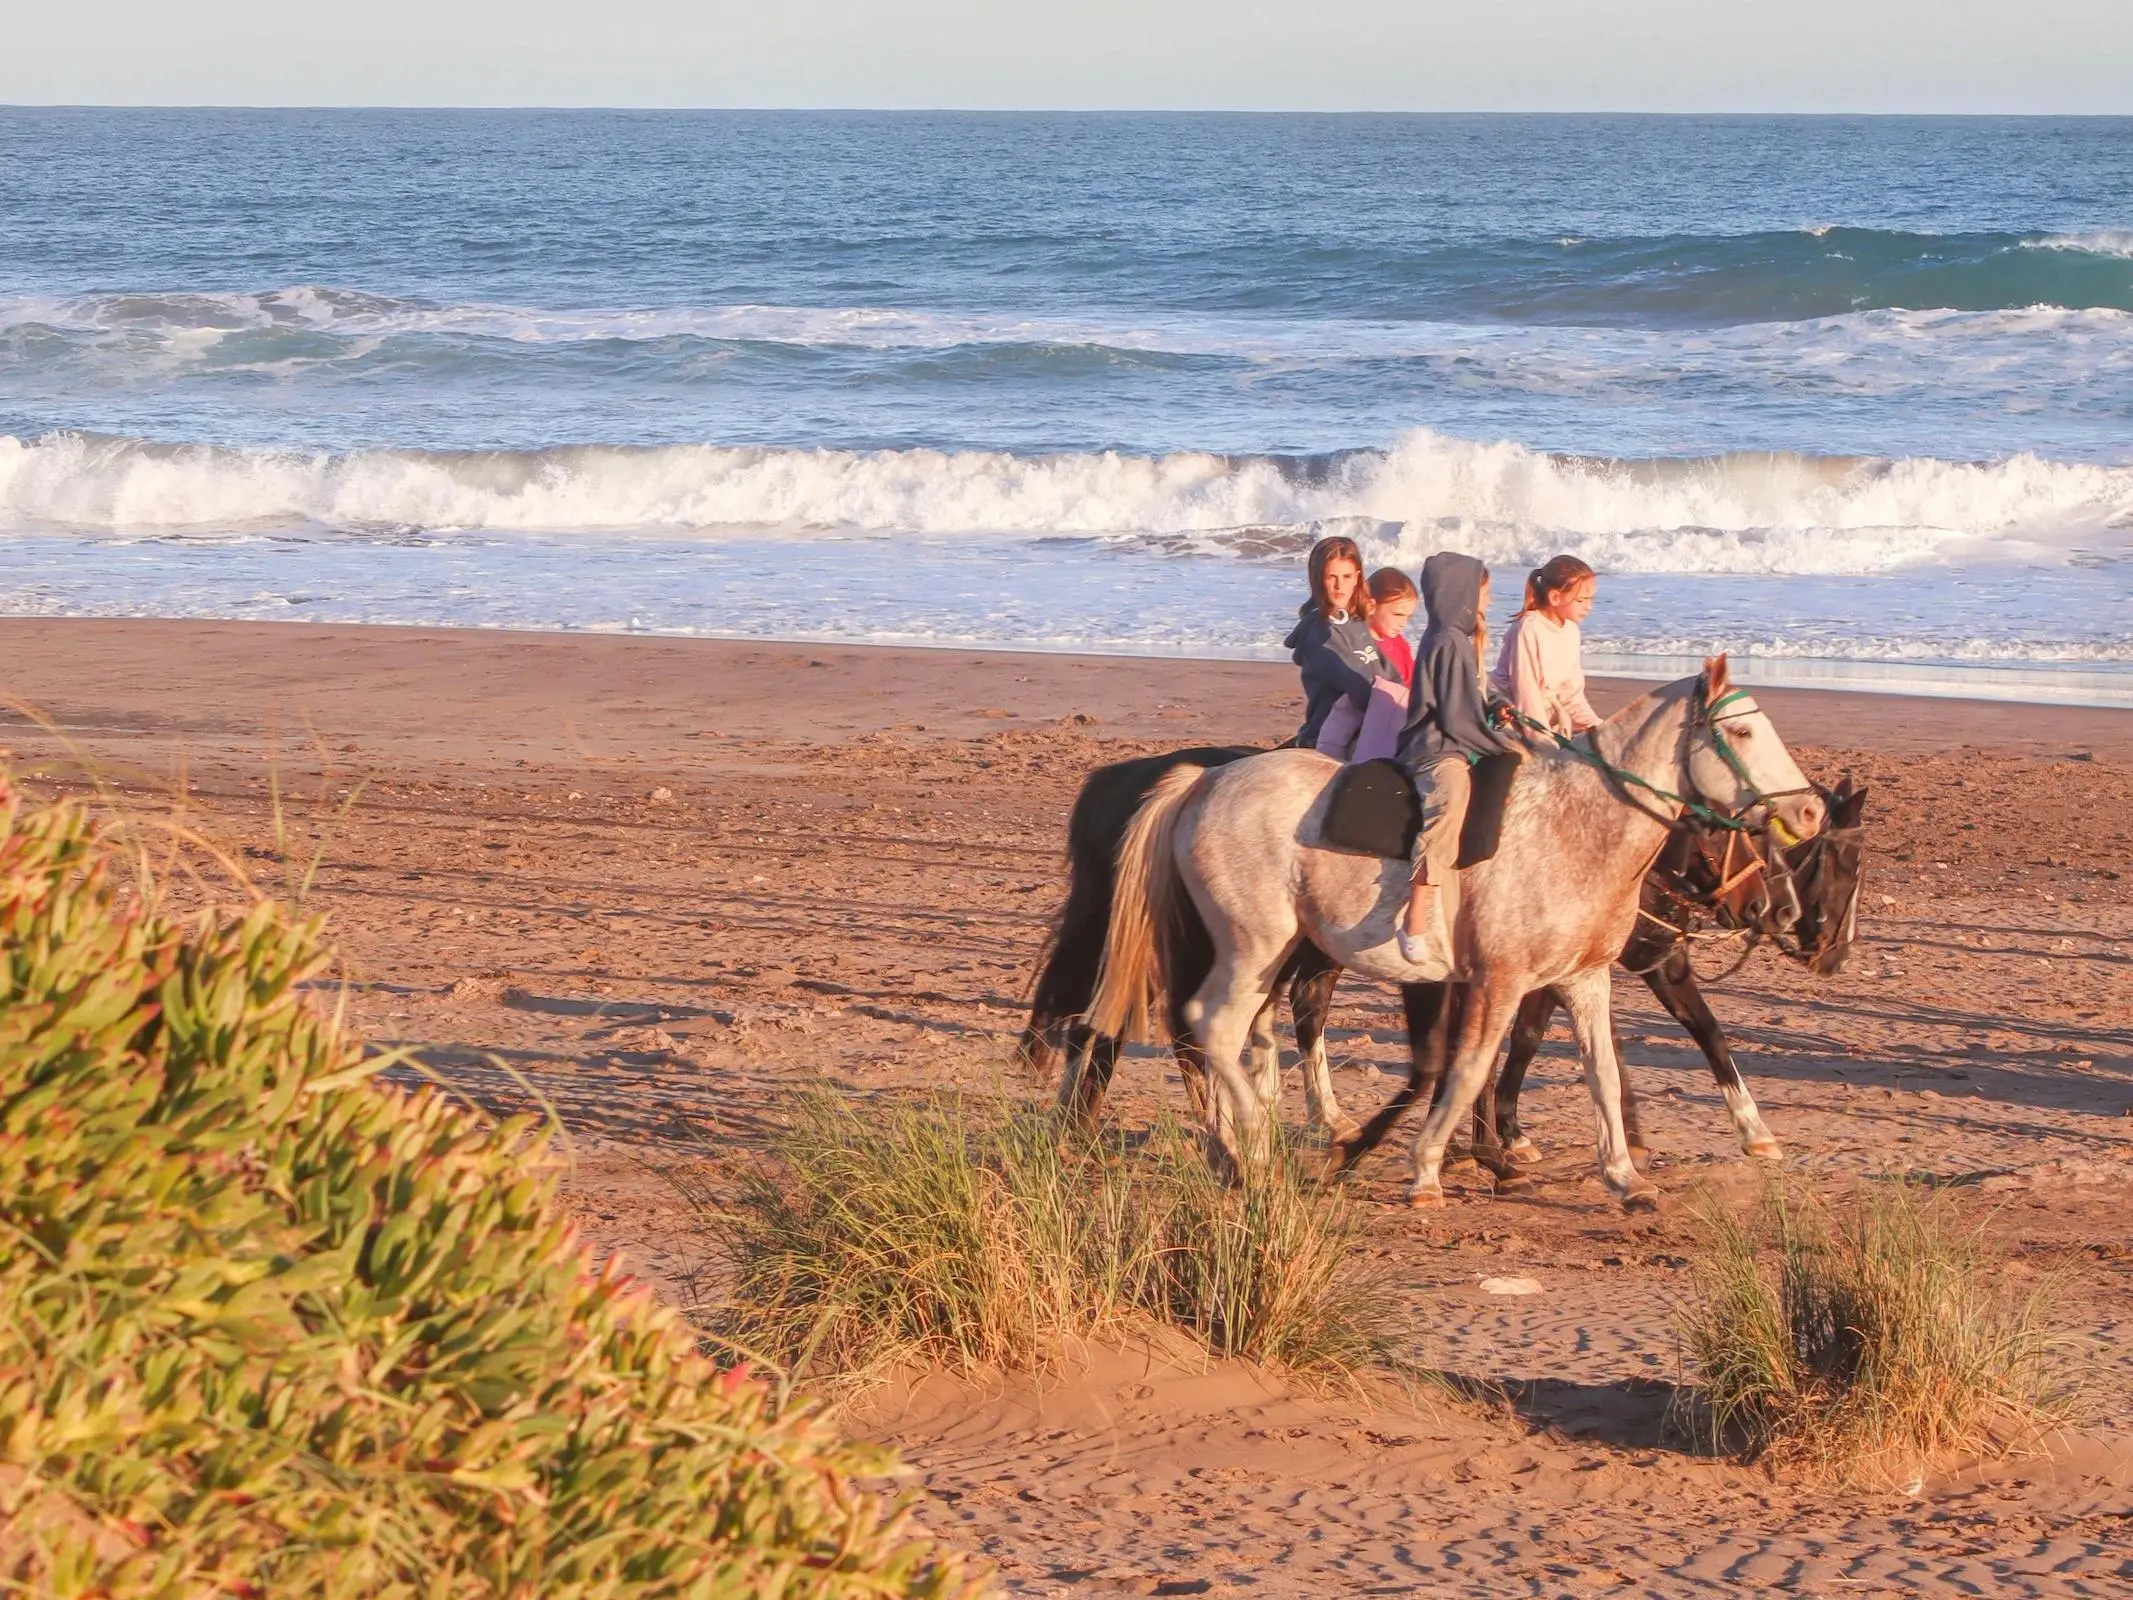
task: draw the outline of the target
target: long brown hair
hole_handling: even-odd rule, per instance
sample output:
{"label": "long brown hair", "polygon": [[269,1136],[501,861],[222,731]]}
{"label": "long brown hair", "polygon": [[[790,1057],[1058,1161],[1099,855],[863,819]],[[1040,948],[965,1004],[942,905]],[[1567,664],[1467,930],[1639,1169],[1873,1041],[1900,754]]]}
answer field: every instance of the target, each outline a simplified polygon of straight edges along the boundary
{"label": "long brown hair", "polygon": [[1352,538],[1337,535],[1321,538],[1312,548],[1307,561],[1311,596],[1321,615],[1330,621],[1336,611],[1328,599],[1325,584],[1325,569],[1335,559],[1345,559],[1355,566],[1357,577],[1356,589],[1347,608],[1348,615],[1367,619],[1374,608],[1373,599],[1364,578],[1364,567],[1359,547]]}
{"label": "long brown hair", "polygon": [[1519,615],[1545,610],[1549,593],[1566,591],[1587,580],[1595,580],[1596,576],[1592,568],[1580,559],[1570,554],[1558,554],[1529,574]]}

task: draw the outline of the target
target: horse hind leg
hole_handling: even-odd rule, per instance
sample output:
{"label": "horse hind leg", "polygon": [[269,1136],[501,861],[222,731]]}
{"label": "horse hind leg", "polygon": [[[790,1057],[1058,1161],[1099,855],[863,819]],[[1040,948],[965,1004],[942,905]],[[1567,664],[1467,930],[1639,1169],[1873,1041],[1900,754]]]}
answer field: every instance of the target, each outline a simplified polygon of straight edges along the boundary
{"label": "horse hind leg", "polygon": [[1064,1030],[1055,1022],[1048,1020],[1040,1022],[1034,1015],[1020,1032],[1011,1060],[1016,1068],[1030,1075],[1041,1088],[1056,1088],[1056,1074],[1061,1070],[1063,1050],[1061,1035]]}
{"label": "horse hind leg", "polygon": [[1607,968],[1598,968],[1568,978],[1555,985],[1572,1020],[1598,1126],[1598,1154],[1603,1178],[1626,1209],[1650,1209],[1656,1206],[1658,1188],[1634,1166],[1621,1110],[1621,1070],[1615,1049],[1611,1010],[1611,977]]}
{"label": "horse hind leg", "polygon": [[1185,1010],[1185,1019],[1206,1068],[1209,1091],[1205,1119],[1208,1157],[1218,1173],[1231,1182],[1262,1162],[1268,1153],[1269,1110],[1245,1061],[1255,1027],[1271,996],[1271,972],[1250,977],[1233,959],[1219,961]]}
{"label": "horse hind leg", "polygon": [[1253,1020],[1249,1035],[1249,1072],[1254,1094],[1272,1117],[1278,1120],[1280,1111],[1281,1087],[1279,1042],[1275,1026],[1278,1007],[1277,994],[1270,993]]}
{"label": "horse hind leg", "polygon": [[1521,999],[1510,1034],[1508,1049],[1493,1086],[1495,1129],[1512,1164],[1531,1167],[1539,1161],[1539,1152],[1533,1141],[1524,1134],[1518,1113],[1524,1082],[1560,1002],[1552,988],[1532,992]]}
{"label": "horse hind leg", "polygon": [[1057,1105],[1062,1124],[1085,1133],[1093,1129],[1098,1122],[1121,1048],[1118,1040],[1078,1025],[1068,1028],[1063,1068],[1058,1088]]}
{"label": "horse hind leg", "polygon": [[1310,1125],[1324,1135],[1330,1146],[1338,1146],[1357,1137],[1359,1125],[1341,1112],[1335,1094],[1325,1042],[1325,1030],[1335,986],[1341,974],[1338,967],[1319,971],[1299,973],[1291,982],[1289,994]]}

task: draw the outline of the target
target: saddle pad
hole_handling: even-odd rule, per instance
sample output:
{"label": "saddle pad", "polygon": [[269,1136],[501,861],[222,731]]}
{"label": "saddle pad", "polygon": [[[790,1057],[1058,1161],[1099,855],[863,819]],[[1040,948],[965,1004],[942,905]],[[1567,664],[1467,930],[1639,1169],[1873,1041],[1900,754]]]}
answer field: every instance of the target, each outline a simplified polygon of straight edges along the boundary
{"label": "saddle pad", "polygon": [[[1386,858],[1408,859],[1421,826],[1421,810],[1413,783],[1397,761],[1381,759],[1346,765],[1335,777],[1320,835],[1321,846]],[[1490,859],[1497,851],[1509,789],[1521,763],[1515,755],[1487,756],[1470,769],[1470,803],[1462,830],[1457,866],[1464,868]]]}
{"label": "saddle pad", "polygon": [[1470,802],[1462,830],[1457,866],[1463,869],[1491,859],[1498,851],[1504,814],[1512,784],[1523,764],[1515,754],[1485,756],[1470,769]]}
{"label": "saddle pad", "polygon": [[1319,839],[1324,847],[1389,858],[1409,857],[1420,826],[1420,809],[1412,780],[1396,760],[1382,759],[1344,765],[1335,776]]}

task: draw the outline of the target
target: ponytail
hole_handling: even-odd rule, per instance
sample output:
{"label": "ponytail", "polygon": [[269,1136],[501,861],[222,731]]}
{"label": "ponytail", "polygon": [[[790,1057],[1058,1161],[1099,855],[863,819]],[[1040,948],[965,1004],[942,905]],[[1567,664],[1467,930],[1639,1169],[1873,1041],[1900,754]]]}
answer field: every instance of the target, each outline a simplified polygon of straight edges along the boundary
{"label": "ponytail", "polygon": [[1577,557],[1567,554],[1558,554],[1530,573],[1526,581],[1524,597],[1518,616],[1545,609],[1549,593],[1565,591],[1577,584],[1595,577],[1593,569]]}

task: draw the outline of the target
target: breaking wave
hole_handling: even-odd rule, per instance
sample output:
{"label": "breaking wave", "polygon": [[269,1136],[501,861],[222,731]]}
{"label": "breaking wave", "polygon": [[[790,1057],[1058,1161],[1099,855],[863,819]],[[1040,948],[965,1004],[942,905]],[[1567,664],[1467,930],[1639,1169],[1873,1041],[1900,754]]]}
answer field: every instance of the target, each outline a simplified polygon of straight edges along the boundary
{"label": "breaking wave", "polygon": [[0,529],[162,536],[575,534],[712,536],[735,531],[862,535],[1078,537],[1131,540],[1182,553],[1290,556],[1331,523],[1360,532],[1376,559],[1416,560],[1435,547],[1462,547],[1491,560],[1526,562],[1567,547],[1611,572],[1878,573],[1934,560],[2059,562],[2120,554],[2133,534],[2133,467],[2054,462],[2028,454],[1990,463],[1743,453],[1692,459],[1627,460],[1545,454],[1513,442],[1474,442],[1417,430],[1390,448],[1310,456],[801,449],[590,445],[508,452],[238,450],[76,434],[0,439]]}

